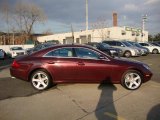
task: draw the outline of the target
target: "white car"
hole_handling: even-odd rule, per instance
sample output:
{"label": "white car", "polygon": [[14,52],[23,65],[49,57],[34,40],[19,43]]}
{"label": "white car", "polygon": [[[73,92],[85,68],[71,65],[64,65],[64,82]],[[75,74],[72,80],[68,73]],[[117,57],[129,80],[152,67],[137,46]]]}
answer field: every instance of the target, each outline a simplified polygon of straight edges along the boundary
{"label": "white car", "polygon": [[0,59],[4,59],[6,55],[3,49],[0,49]]}
{"label": "white car", "polygon": [[25,50],[21,47],[12,47],[11,46],[10,51],[9,53],[11,58],[15,58],[17,56],[24,55],[25,54]]}
{"label": "white car", "polygon": [[152,45],[153,44],[147,43],[138,43],[144,47],[148,48],[150,53],[156,54],[160,53],[160,47]]}

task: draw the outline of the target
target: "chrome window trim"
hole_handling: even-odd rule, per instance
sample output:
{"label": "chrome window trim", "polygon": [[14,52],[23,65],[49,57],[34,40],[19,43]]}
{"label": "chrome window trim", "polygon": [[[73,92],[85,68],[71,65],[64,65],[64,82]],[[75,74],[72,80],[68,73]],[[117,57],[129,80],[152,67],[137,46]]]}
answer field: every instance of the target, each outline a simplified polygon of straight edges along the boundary
{"label": "chrome window trim", "polygon": [[67,58],[71,59],[69,58],[79,59],[92,60],[99,60],[110,61],[110,59],[108,59],[109,58],[105,56],[106,58],[106,59],[96,59],[92,58],[94,59],[90,58],[86,58],[76,57],[68,57],[54,56],[46,56],[46,54],[48,54],[50,52],[60,49],[65,48],[69,48],[73,49],[78,48],[84,48],[92,51],[98,53],[96,54],[101,54],[96,51],[88,48],[82,47],[60,47],[62,48],[58,48],[50,51],[43,55],[42,57],[56,58]]}

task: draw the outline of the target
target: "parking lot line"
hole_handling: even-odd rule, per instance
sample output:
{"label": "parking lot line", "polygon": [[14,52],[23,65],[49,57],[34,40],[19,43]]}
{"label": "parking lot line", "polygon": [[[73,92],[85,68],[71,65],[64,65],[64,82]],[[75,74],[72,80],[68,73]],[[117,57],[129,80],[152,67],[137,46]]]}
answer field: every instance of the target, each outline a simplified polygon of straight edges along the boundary
{"label": "parking lot line", "polygon": [[117,116],[109,112],[105,112],[106,116],[107,114],[108,116],[113,118],[117,120],[125,120],[125,119],[119,116]]}

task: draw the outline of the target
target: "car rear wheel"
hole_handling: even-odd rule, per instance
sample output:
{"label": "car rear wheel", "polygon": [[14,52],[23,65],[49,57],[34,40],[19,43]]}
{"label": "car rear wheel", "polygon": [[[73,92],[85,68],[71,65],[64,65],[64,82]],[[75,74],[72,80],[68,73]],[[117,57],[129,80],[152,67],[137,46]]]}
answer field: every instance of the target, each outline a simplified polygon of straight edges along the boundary
{"label": "car rear wheel", "polygon": [[123,76],[122,77],[121,83],[122,85],[123,86],[128,89],[131,90],[135,90],[139,88],[141,86],[142,82],[142,77],[141,73],[135,70],[132,70],[125,72]]}
{"label": "car rear wheel", "polygon": [[153,49],[152,53],[154,54],[158,54],[158,50],[157,49]]}
{"label": "car rear wheel", "polygon": [[34,88],[38,90],[43,90],[48,89],[51,85],[52,84],[50,75],[45,71],[43,70],[38,70],[34,72],[33,72],[31,76],[31,83]]}
{"label": "car rear wheel", "polygon": [[124,56],[128,58],[131,57],[131,52],[130,51],[126,51],[124,54]]}

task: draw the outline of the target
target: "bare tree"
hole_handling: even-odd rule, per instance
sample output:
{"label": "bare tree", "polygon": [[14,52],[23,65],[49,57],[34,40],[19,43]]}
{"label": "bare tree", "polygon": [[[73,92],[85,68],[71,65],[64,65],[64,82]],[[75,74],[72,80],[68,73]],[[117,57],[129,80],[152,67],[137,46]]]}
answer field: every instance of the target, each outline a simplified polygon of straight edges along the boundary
{"label": "bare tree", "polygon": [[9,37],[10,27],[9,22],[10,24],[10,10],[11,12],[10,7],[7,0],[6,1],[2,1],[0,6],[2,15],[3,15],[2,18],[4,21],[7,27],[7,39],[5,39],[4,44],[7,44],[9,41]]}
{"label": "bare tree", "polygon": [[91,27],[92,25],[92,29],[96,29],[97,30],[99,35],[102,40],[103,40],[107,39],[108,35],[108,31],[105,29],[107,26],[107,21],[103,18],[102,17],[100,18],[94,23],[92,23]]}
{"label": "bare tree", "polygon": [[14,16],[15,14],[14,18],[18,27],[21,32],[22,33],[28,37],[30,38],[31,34],[33,30],[33,26],[37,23],[40,22],[44,22],[46,19],[46,17],[42,9],[38,6],[32,3],[23,3],[19,2],[21,3],[17,3],[15,7],[15,11]]}

